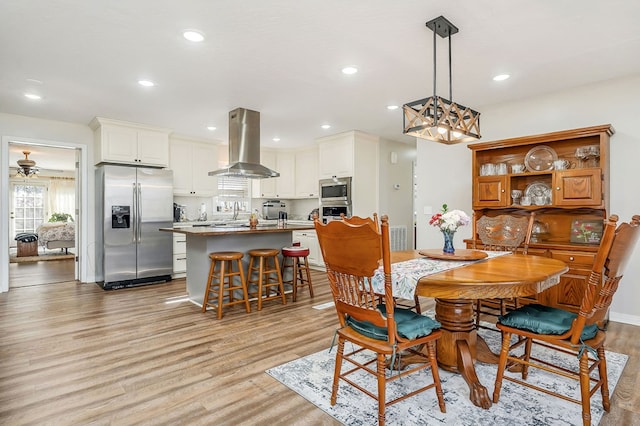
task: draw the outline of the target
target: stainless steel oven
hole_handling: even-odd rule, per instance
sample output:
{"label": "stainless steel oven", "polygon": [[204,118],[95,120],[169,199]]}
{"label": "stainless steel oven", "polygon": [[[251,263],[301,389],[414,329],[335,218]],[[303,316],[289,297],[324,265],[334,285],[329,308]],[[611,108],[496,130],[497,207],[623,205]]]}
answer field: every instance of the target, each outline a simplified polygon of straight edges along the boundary
{"label": "stainless steel oven", "polygon": [[337,178],[320,180],[319,184],[321,204],[325,204],[328,205],[332,203],[344,203],[351,204],[351,185],[352,177],[344,177],[342,178]]}
{"label": "stainless steel oven", "polygon": [[334,203],[326,205],[324,203],[321,207],[321,221],[325,224],[333,220],[340,220],[342,213],[347,217],[351,217],[351,205],[344,202],[342,203]]}

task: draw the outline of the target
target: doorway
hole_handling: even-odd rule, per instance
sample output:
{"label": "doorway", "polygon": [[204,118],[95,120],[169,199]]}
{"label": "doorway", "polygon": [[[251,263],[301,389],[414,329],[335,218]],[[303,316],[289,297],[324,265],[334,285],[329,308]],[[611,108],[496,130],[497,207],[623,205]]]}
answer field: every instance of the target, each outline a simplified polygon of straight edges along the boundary
{"label": "doorway", "polygon": [[[86,233],[86,219],[82,213],[87,210],[82,195],[86,190],[86,146],[69,143],[19,138],[3,137],[2,144],[3,162],[2,166],[3,178],[8,178],[9,185],[2,185],[2,204],[7,207],[2,209],[2,233],[8,237],[1,242],[0,262],[10,265],[0,277],[0,291],[6,291],[12,287],[78,280],[86,275],[81,251],[83,235],[83,229]],[[30,261],[23,257],[18,263],[11,254],[16,254],[17,243],[14,239],[16,231],[33,232],[46,226],[57,227],[60,225],[72,230],[71,241],[59,241],[67,238],[54,237],[52,241],[37,241],[37,261]],[[23,156],[23,151],[30,151],[29,159],[36,162],[38,172],[35,177],[17,174],[16,155]],[[65,194],[66,200],[59,194]]]}

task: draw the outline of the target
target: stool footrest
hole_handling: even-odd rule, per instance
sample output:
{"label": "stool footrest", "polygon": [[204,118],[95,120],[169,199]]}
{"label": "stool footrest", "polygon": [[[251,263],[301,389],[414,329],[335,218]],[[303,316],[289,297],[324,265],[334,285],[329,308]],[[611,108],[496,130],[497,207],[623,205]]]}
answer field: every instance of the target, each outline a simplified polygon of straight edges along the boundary
{"label": "stool footrest", "polygon": [[244,304],[247,313],[250,312],[249,300],[244,272],[241,261],[244,255],[242,252],[216,252],[208,254],[211,260],[211,264],[202,307],[203,313],[210,307],[217,310],[217,318],[222,319],[223,307],[239,304]]}
{"label": "stool footrest", "polygon": [[[262,249],[254,249],[249,251],[250,258],[247,276],[247,283],[248,287],[252,285],[257,288],[249,294],[257,299],[258,310],[262,310],[262,301],[281,299],[283,304],[286,304],[286,298],[278,259],[279,249],[264,248]],[[273,287],[275,294],[271,295]]]}

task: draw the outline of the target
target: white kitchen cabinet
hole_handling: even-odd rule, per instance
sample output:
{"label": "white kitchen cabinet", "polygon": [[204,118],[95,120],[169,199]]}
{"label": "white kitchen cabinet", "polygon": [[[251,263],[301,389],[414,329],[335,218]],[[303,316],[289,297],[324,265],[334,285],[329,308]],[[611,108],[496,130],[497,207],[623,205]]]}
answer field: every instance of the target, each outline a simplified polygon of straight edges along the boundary
{"label": "white kitchen cabinet", "polygon": [[167,167],[169,163],[169,129],[160,128],[96,117],[89,125],[94,131],[94,135],[96,147],[96,164],[105,163],[110,163],[160,167]]}
{"label": "white kitchen cabinet", "polygon": [[[276,178],[267,178],[265,179],[254,179],[252,182],[252,196],[255,198],[276,198]],[[268,150],[261,150],[260,157],[260,163],[264,166],[277,171],[276,164],[276,151]]]}
{"label": "white kitchen cabinet", "polygon": [[319,198],[318,167],[318,151],[316,146],[311,148],[295,152],[295,198]]}
{"label": "white kitchen cabinet", "polygon": [[324,268],[324,263],[321,252],[316,232],[315,230],[310,230],[306,231],[292,231],[292,242],[300,242],[301,247],[309,247],[309,252],[308,261],[311,267],[312,266],[320,267]]}
{"label": "white kitchen cabinet", "polygon": [[286,199],[295,197],[295,158],[294,153],[287,151],[261,150],[261,164],[280,173],[280,177],[254,180],[252,188],[252,194],[254,198],[261,198]]}
{"label": "white kitchen cabinet", "polygon": [[326,179],[334,177],[349,177],[354,175],[354,139],[353,132],[349,132],[327,137],[318,140],[319,165],[319,179]]}
{"label": "white kitchen cabinet", "polygon": [[218,181],[217,177],[208,175],[209,172],[218,169],[218,146],[211,143],[194,140],[185,137],[173,138],[172,136],[170,143],[170,162],[169,167],[173,170],[174,182],[174,186],[173,191],[174,195],[189,196],[210,197],[217,194],[217,187]]}
{"label": "white kitchen cabinet", "polygon": [[280,177],[276,178],[276,198],[280,199],[295,198],[295,187],[296,183],[295,178],[295,172],[296,168],[295,159],[295,154],[290,151],[278,151],[276,157],[276,170],[280,173]]}
{"label": "white kitchen cabinet", "polygon": [[186,276],[186,234],[173,233],[173,278],[177,278]]}

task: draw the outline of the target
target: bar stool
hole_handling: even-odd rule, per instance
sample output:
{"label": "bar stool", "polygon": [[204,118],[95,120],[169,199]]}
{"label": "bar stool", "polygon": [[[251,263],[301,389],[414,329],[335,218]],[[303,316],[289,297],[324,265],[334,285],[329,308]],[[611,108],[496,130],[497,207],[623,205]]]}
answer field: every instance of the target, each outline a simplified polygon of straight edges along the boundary
{"label": "bar stool", "polygon": [[[313,290],[311,280],[311,276],[308,261],[308,256],[310,252],[308,247],[294,246],[288,247],[283,247],[282,252],[283,259],[282,266],[282,270],[283,284],[291,284],[293,291],[293,302],[296,302],[298,288],[308,287],[310,296],[313,297]],[[292,276],[290,280],[284,280],[286,270],[292,267]]]}
{"label": "bar stool", "polygon": [[[211,261],[210,269],[202,307],[202,312],[206,312],[207,306],[217,309],[217,319],[222,319],[223,306],[230,306],[244,303],[247,313],[250,313],[250,308],[246,282],[242,265],[243,252],[214,252],[209,254]],[[243,297],[239,300],[233,293],[238,290],[242,290]],[[236,266],[236,270],[234,272],[234,262]],[[227,291],[226,302],[224,301],[225,297]],[[239,276],[239,280],[233,278]]]}
{"label": "bar stool", "polygon": [[[250,292],[251,297],[257,297],[258,305],[258,311],[262,310],[262,302],[281,298],[283,304],[286,304],[286,298],[283,285],[278,257],[279,249],[263,248],[261,249],[253,249],[248,252],[250,258],[247,276],[248,276],[247,285],[257,284],[257,293]],[[274,288],[275,294],[271,296],[271,288]],[[254,279],[254,274],[258,276]]]}

